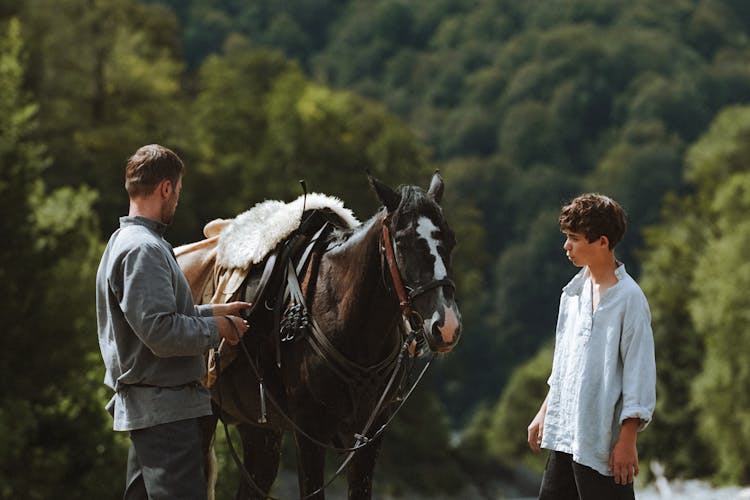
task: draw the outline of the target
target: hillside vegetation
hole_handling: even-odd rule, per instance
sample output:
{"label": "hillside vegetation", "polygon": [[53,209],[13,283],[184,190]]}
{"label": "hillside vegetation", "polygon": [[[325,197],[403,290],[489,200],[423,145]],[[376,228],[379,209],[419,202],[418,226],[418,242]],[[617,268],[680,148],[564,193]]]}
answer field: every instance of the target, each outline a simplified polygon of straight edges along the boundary
{"label": "hillside vegetation", "polygon": [[[377,208],[363,175],[366,168],[388,183],[426,183],[436,167],[446,179],[445,211],[459,242],[453,261],[465,331],[461,345],[432,369],[429,385],[385,444],[377,491],[457,491],[484,470],[542,466],[524,447],[525,428],[545,395],[559,291],[575,271],[562,255],[557,216],[560,205],[582,191],[602,191],[620,201],[629,213],[629,230],[617,254],[643,286],[652,306],[659,381],[656,421],[640,438],[642,460],[660,459],[670,476],[703,477],[738,484],[750,483],[750,329],[748,325],[750,268],[743,257],[750,235],[746,214],[750,204],[750,4],[740,0],[494,0],[254,0],[26,0],[0,0],[0,195],[4,227],[0,274],[3,332],[0,349],[0,498],[45,498],[63,486],[76,498],[110,498],[124,471],[123,438],[109,430],[93,310],[93,276],[104,241],[128,206],[123,187],[123,162],[139,145],[156,142],[175,148],[187,163],[184,195],[168,239],[175,245],[200,239],[202,226],[215,217],[230,217],[266,198],[290,199],[299,195],[298,179],[305,178],[310,189],[338,196],[364,220]],[[438,480],[430,463],[446,464]],[[402,464],[422,467],[408,475]],[[15,472],[21,456],[27,472]]]}

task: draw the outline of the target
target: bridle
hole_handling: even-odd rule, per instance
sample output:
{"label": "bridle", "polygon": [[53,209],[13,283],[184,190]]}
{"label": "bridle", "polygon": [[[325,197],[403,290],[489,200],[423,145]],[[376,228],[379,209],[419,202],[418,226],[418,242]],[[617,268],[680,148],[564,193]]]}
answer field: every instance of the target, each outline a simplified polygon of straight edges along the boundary
{"label": "bridle", "polygon": [[[405,286],[402,279],[395,254],[395,245],[391,237],[390,226],[392,218],[392,212],[384,218],[382,228],[382,243],[381,248],[384,248],[385,259],[398,300],[402,315],[413,331],[418,331],[421,327],[423,330],[423,320],[420,314],[412,309],[412,301],[417,297],[435,288],[446,286],[455,290],[455,283],[450,279],[446,278],[434,280],[430,282],[414,286]],[[422,331],[423,336],[426,336],[427,332]]]}

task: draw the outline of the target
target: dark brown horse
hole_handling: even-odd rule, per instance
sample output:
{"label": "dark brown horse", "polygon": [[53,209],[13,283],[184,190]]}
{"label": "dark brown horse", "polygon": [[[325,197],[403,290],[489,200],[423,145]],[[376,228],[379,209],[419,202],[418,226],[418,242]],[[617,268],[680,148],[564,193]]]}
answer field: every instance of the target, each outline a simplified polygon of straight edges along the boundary
{"label": "dark brown horse", "polygon": [[[276,292],[267,293],[250,317],[252,332],[244,337],[245,350],[220,375],[212,390],[216,415],[204,420],[206,437],[213,436],[219,412],[225,421],[236,425],[241,437],[244,465],[256,486],[241,478],[237,498],[265,498],[277,475],[282,432],[293,431],[296,445],[300,497],[323,499],[325,443],[340,449],[358,447],[347,467],[349,499],[370,499],[374,465],[381,441],[380,432],[370,441],[360,435],[372,436],[387,420],[401,380],[404,334],[408,324],[420,332],[415,355],[452,350],[461,333],[460,315],[449,276],[454,237],[439,205],[443,191],[443,181],[436,172],[427,191],[415,186],[402,186],[397,192],[370,176],[370,182],[384,207],[369,220],[354,230],[323,231],[317,238],[323,240],[310,248],[300,279],[310,321],[326,339],[316,341],[313,334],[297,331],[295,339],[280,343],[273,313],[288,304],[288,299],[274,299]],[[260,270],[250,275],[246,290],[241,290],[240,298],[254,301]],[[395,265],[393,274],[389,265],[389,252]],[[396,381],[385,395],[387,383]],[[399,300],[399,289],[406,291]]]}

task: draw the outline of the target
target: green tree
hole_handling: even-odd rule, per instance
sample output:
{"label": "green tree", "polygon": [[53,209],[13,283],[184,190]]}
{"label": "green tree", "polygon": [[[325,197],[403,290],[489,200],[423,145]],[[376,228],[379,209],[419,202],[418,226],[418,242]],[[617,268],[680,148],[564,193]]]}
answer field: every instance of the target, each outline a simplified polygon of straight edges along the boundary
{"label": "green tree", "polygon": [[750,134],[750,107],[731,107],[719,114],[707,132],[688,149],[685,179],[696,191],[689,196],[670,201],[662,223],[648,230],[644,259],[644,289],[652,303],[657,358],[659,399],[653,433],[644,438],[645,451],[666,463],[672,473],[690,475],[715,474],[722,481],[744,483],[750,478],[750,470],[746,462],[750,403],[744,388],[750,381],[750,352],[746,348],[746,311],[750,305],[744,291],[750,284],[750,271],[743,257],[745,245],[750,241],[750,227],[745,219],[750,203],[750,176],[747,172],[750,150],[747,139]]}
{"label": "green tree", "polygon": [[690,196],[680,199],[672,196],[666,204],[660,224],[649,227],[645,233],[645,247],[640,284],[648,299],[651,310],[657,363],[657,403],[654,420],[638,439],[641,457],[646,460],[657,460],[665,466],[667,477],[709,477],[715,470],[712,451],[708,444],[698,433],[699,413],[692,396],[692,384],[702,367],[705,353],[704,340],[694,326],[689,307],[696,294],[693,284],[694,268],[705,244],[702,215],[695,209],[697,198]]}
{"label": "green tree", "polygon": [[489,410],[488,420],[483,424],[477,421],[477,426],[471,426],[466,430],[469,444],[472,436],[481,440],[483,448],[489,456],[508,467],[517,467],[522,464],[539,474],[543,471],[547,453],[536,455],[530,451],[524,432],[538,411],[548,392],[547,380],[551,372],[553,351],[553,346],[549,345],[543,348],[514,372],[496,405]]}
{"label": "green tree", "polygon": [[618,247],[618,257],[628,259],[629,269],[636,276],[640,274],[637,261],[629,258],[643,245],[643,238],[638,228],[656,224],[660,219],[661,201],[665,192],[682,192],[682,159],[684,154],[685,144],[676,133],[669,133],[664,123],[658,120],[630,122],[625,128],[619,141],[606,151],[596,168],[587,175],[582,184],[583,190],[607,193],[627,208],[629,227],[627,236]]}
{"label": "green tree", "polygon": [[[199,175],[199,185],[187,196],[211,202],[202,202],[198,219],[203,222],[217,216],[232,217],[266,198],[289,200],[301,194],[297,179],[306,179],[309,190],[338,196],[363,220],[376,209],[376,199],[369,195],[365,174],[366,169],[391,184],[411,182],[426,186],[429,180],[426,152],[409,129],[381,106],[348,92],[332,90],[308,80],[296,65],[277,52],[249,49],[240,39],[234,39],[223,56],[211,56],[201,68],[198,93],[193,110],[195,138],[191,147]],[[210,194],[219,189],[226,195],[219,199]]]}
{"label": "green tree", "polygon": [[175,147],[181,145],[177,138],[185,136],[185,108],[180,101],[182,94],[181,80],[183,67],[180,57],[180,43],[177,19],[170,10],[162,6],[145,6],[134,0],[102,0],[93,2],[86,0],[31,0],[24,3],[21,17],[27,27],[29,60],[27,80],[39,103],[39,135],[48,146],[53,163],[44,176],[51,187],[86,184],[101,193],[96,205],[105,234],[116,227],[117,218],[127,211],[127,200],[123,193],[123,168],[125,159],[143,144],[158,142]]}
{"label": "green tree", "polygon": [[695,328],[705,343],[705,357],[702,370],[693,387],[693,400],[699,411],[699,429],[717,455],[719,477],[725,480],[743,483],[750,480],[750,466],[745,459],[750,441],[750,399],[744,389],[750,382],[750,355],[746,324],[750,303],[745,291],[750,284],[750,268],[743,257],[746,246],[750,241],[750,226],[746,217],[750,202],[750,177],[746,166],[750,160],[750,148],[747,140],[750,135],[750,107],[734,107],[721,113],[708,131],[691,149],[688,155],[688,177],[698,185],[700,215],[703,223],[705,244],[696,263],[693,280],[694,296],[689,305]]}
{"label": "green tree", "polygon": [[89,355],[96,347],[93,312],[90,295],[100,246],[92,205],[96,195],[91,190],[63,188],[48,192],[39,177],[49,162],[44,146],[31,138],[36,128],[36,106],[22,90],[24,55],[22,50],[21,23],[15,18],[3,25],[0,46],[0,201],[2,205],[4,242],[0,251],[0,290],[4,297],[0,310],[0,320],[5,326],[0,345],[0,498],[51,498],[66,490],[68,498],[107,498],[112,495],[108,484],[113,478],[109,454],[116,445],[114,435],[105,428],[110,421],[102,408],[104,396],[99,390],[102,373],[96,369],[98,361]]}
{"label": "green tree", "polygon": [[451,453],[449,445],[450,433],[449,422],[441,405],[434,392],[421,386],[414,393],[401,411],[384,437],[381,456],[375,471],[375,491],[396,496],[407,496],[415,490],[426,496],[443,495],[455,495],[466,485],[466,478]]}

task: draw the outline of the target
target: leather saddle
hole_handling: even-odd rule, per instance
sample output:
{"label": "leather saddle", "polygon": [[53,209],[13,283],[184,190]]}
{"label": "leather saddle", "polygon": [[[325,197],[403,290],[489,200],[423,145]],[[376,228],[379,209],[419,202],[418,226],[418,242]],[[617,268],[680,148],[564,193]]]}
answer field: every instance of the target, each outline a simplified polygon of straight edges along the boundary
{"label": "leather saddle", "polygon": [[[270,336],[275,348],[275,363],[281,367],[281,343],[295,341],[304,337],[309,320],[304,289],[311,290],[314,286],[321,249],[326,247],[334,230],[348,229],[339,215],[327,208],[304,211],[299,227],[294,231],[257,265],[253,266],[231,300],[242,300],[252,303],[252,307],[242,313],[251,325],[251,334],[254,341],[265,340]],[[222,371],[234,360],[239,349],[222,341],[220,349]],[[253,323],[263,322],[261,315],[270,313],[272,320],[272,328],[253,332]],[[216,376],[212,351],[208,361],[207,387],[214,384]]]}

